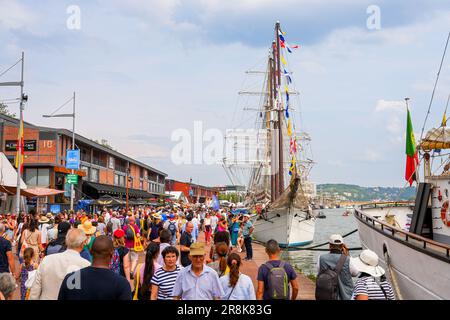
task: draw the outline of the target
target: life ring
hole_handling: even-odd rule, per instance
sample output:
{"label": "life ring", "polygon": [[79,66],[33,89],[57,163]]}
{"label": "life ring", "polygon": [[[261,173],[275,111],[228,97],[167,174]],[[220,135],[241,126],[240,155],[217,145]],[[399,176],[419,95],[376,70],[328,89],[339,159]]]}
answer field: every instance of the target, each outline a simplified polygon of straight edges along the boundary
{"label": "life ring", "polygon": [[445,226],[450,227],[449,207],[449,202],[448,200],[444,202],[441,208],[441,218]]}

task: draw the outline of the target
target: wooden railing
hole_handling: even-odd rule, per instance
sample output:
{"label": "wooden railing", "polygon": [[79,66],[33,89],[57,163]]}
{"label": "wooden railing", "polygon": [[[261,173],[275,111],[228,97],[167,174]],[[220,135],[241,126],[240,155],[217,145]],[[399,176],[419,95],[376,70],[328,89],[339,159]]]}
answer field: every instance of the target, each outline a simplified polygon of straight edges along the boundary
{"label": "wooden railing", "polygon": [[[362,205],[358,208],[355,209],[355,216],[369,225],[372,224],[373,227],[381,229],[383,231],[387,231],[391,233],[394,238],[399,235],[405,236],[401,240],[405,241],[415,246],[418,246],[410,241],[412,239],[422,243],[421,246],[424,249],[433,249],[433,247],[437,247],[444,250],[446,253],[446,257],[450,259],[450,246],[442,243],[437,242],[433,240],[425,238],[419,235],[400,229],[389,224],[374,217],[362,212],[361,209],[379,208],[381,206],[375,206],[383,204],[385,208],[387,205],[397,207],[407,207],[411,206],[411,202],[398,202],[396,203],[392,202],[390,203],[386,202],[382,203]],[[379,223],[379,226],[375,225]]]}

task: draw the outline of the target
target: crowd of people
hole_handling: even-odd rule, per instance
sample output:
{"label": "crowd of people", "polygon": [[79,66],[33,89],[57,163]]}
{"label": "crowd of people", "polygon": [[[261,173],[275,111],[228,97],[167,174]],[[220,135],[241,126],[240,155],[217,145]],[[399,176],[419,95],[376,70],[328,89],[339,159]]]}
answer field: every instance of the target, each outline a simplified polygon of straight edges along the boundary
{"label": "crowd of people", "polygon": [[[105,208],[95,215],[83,211],[41,215],[32,212],[17,216],[10,214],[0,218],[0,299],[12,299],[15,291],[20,290],[20,300],[191,300],[247,300],[296,299],[299,291],[297,274],[292,266],[280,257],[281,249],[274,239],[266,243],[267,262],[259,266],[255,288],[251,277],[242,272],[242,266],[253,259],[252,236],[254,227],[248,214],[237,214],[225,209],[217,210],[179,206],[143,207],[113,210]],[[326,270],[332,270],[338,279],[335,299],[393,299],[392,289],[383,276],[385,272],[378,265],[378,259],[373,252],[365,251],[352,263],[342,239],[335,235],[330,242],[330,253],[320,257],[318,264],[318,283],[324,283],[325,275],[333,281]],[[319,284],[316,296],[321,299],[324,289]],[[351,276],[361,275],[354,285]],[[380,296],[375,286],[379,286],[384,295]]]}

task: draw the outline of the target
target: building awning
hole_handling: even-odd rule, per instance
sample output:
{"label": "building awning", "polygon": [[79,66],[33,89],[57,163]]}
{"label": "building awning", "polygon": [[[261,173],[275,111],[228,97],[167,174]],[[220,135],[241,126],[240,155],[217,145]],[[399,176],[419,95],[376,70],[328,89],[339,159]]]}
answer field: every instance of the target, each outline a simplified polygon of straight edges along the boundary
{"label": "building awning", "polygon": [[[126,192],[126,187],[115,186],[104,184],[92,182],[83,182],[83,192],[87,194],[97,193],[100,198],[103,195],[121,196],[125,198]],[[129,188],[128,191],[129,197],[146,199],[151,198],[155,196],[155,194],[147,192],[143,190]]]}
{"label": "building awning", "polygon": [[[42,188],[36,187],[38,188],[32,188],[22,189],[20,190],[20,194],[28,198],[41,197],[52,196],[66,192],[62,190],[53,189],[49,188]],[[16,193],[16,187],[0,186],[0,192],[6,193],[10,195],[15,195]]]}

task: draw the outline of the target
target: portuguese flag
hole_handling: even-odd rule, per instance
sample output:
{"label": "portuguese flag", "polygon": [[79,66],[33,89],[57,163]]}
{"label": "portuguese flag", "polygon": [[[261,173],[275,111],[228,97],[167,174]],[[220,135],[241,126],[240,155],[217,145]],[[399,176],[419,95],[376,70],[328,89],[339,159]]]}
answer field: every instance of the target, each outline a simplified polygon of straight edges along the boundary
{"label": "portuguese flag", "polygon": [[416,149],[414,134],[409,109],[407,109],[407,122],[406,145],[406,164],[405,179],[410,183],[410,187],[416,179],[416,167],[419,162],[418,157],[418,153]]}

